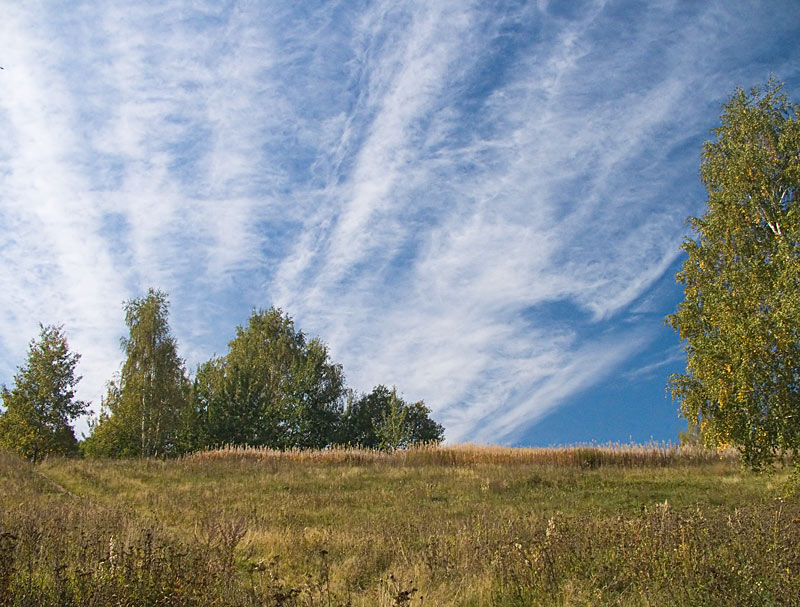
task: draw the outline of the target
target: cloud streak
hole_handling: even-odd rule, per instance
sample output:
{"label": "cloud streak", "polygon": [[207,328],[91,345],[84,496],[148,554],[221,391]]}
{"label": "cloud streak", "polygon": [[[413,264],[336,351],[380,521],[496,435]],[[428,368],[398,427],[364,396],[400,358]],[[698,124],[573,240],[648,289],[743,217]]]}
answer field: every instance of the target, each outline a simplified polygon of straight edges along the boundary
{"label": "cloud streak", "polygon": [[580,3],[277,2],[267,9],[244,3],[83,3],[67,16],[46,4],[8,8],[0,29],[0,128],[0,262],[5,269],[0,310],[0,380],[8,382],[39,322],[63,322],[82,360],[82,396],[97,401],[120,359],[121,302],[153,285],[171,293],[173,326],[190,367],[220,351],[253,306],[281,305],[303,329],[326,340],[355,388],[367,390],[377,383],[396,384],[410,399],[424,398],[446,426],[448,440],[523,441],[530,426],[571,398],[616,373],[637,381],[643,377],[628,368],[634,355],[652,346],[658,328],[642,324],[639,310],[677,258],[686,216],[699,211],[702,195],[696,180],[698,147],[732,86],[763,81],[768,55],[778,76],[797,81],[799,63],[787,12],[800,16],[790,1],[768,16],[753,3],[663,3],[647,11],[612,0]]}

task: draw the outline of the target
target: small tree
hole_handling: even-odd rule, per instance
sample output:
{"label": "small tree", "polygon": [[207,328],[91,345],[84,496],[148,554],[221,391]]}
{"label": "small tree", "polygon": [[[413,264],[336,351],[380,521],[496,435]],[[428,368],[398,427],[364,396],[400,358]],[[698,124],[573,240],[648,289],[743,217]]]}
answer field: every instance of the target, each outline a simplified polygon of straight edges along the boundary
{"label": "small tree", "polygon": [[344,444],[350,444],[368,448],[394,449],[425,442],[442,442],[445,428],[430,418],[430,411],[423,401],[408,404],[401,398],[397,396],[396,389],[389,390],[386,386],[378,385],[369,393],[350,401],[345,411],[339,441]]}
{"label": "small tree", "polygon": [[379,448],[386,450],[393,450],[405,445],[407,441],[408,429],[406,424],[407,408],[401,400],[397,397],[396,388],[393,388],[388,402],[388,406],[381,412],[381,423],[374,428]]}
{"label": "small tree", "polygon": [[74,454],[77,449],[77,442],[70,423],[87,411],[87,404],[75,398],[75,387],[81,378],[75,376],[75,368],[80,358],[79,354],[70,352],[62,326],[41,326],[39,339],[31,341],[26,362],[15,376],[13,389],[9,390],[2,385],[2,398],[5,411],[0,417],[0,446],[19,453],[35,463],[43,456],[50,454]]}
{"label": "small tree", "polygon": [[690,423],[700,424],[702,436],[709,446],[735,445],[752,468],[767,466],[778,452],[796,452],[800,446],[800,211],[796,195],[800,181],[800,107],[789,102],[774,79],[762,90],[737,90],[725,105],[721,125],[713,131],[716,139],[703,145],[701,176],[708,192],[708,210],[700,217],[689,218],[697,236],[682,245],[688,256],[676,278],[684,287],[684,300],[666,321],[679,332],[687,354],[687,373],[670,377],[670,388]]}
{"label": "small tree", "polygon": [[703,447],[705,442],[700,428],[699,424],[688,421],[686,430],[679,432],[678,436],[679,444],[685,447]]}

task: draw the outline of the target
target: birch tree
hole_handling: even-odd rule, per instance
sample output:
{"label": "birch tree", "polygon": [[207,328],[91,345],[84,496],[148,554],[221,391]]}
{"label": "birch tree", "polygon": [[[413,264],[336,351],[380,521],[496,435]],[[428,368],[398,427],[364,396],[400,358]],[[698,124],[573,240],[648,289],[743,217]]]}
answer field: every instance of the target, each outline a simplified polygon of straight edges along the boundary
{"label": "birch tree", "polygon": [[688,256],[676,278],[684,287],[684,300],[666,321],[679,332],[687,355],[687,371],[670,378],[670,388],[690,423],[699,423],[707,444],[719,447],[731,445],[740,449],[747,463],[756,469],[769,464],[779,452],[796,452],[800,446],[800,211],[796,197],[800,180],[800,106],[789,101],[777,81],[771,80],[763,89],[737,90],[724,106],[720,126],[713,131],[714,139],[703,146],[701,176],[708,193],[706,213],[689,219],[696,235],[682,245]]}
{"label": "birch tree", "polygon": [[176,340],[171,333],[168,322],[168,302],[166,293],[151,289],[145,297],[131,299],[124,304],[125,320],[130,335],[121,339],[121,346],[126,358],[118,378],[110,383],[104,404],[107,411],[95,426],[86,448],[87,454],[109,456],[148,457],[158,455],[168,455],[176,451],[182,413],[188,404],[188,381],[185,375],[183,360],[178,356]]}

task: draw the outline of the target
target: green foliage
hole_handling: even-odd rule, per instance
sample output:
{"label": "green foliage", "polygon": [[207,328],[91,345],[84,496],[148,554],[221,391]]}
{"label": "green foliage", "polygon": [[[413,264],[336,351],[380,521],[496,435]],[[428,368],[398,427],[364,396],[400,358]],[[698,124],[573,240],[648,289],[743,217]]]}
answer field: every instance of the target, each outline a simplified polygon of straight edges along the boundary
{"label": "green foliage", "polygon": [[423,402],[407,403],[397,396],[396,389],[389,390],[386,386],[379,385],[370,392],[349,403],[344,415],[340,440],[344,444],[358,445],[367,448],[395,449],[419,443],[432,442],[437,443],[443,440],[444,428],[430,418],[430,411]]}
{"label": "green foliage", "polygon": [[396,388],[393,388],[388,402],[388,406],[381,412],[381,421],[378,426],[374,428],[379,448],[392,450],[403,446],[406,441],[406,418],[407,410],[401,400],[397,397]]}
{"label": "green foliage", "polygon": [[679,332],[687,353],[687,373],[670,377],[670,388],[690,423],[700,423],[705,441],[712,446],[736,445],[750,466],[757,468],[768,465],[779,452],[796,452],[800,445],[800,249],[800,215],[796,199],[800,177],[800,106],[789,102],[778,84],[772,79],[763,90],[737,90],[725,105],[721,125],[713,131],[716,138],[703,146],[701,176],[708,192],[708,210],[700,217],[689,218],[697,236],[682,245],[688,256],[676,278],[684,287],[684,300],[667,322]]}
{"label": "green foliage", "polygon": [[430,419],[428,408],[421,402],[408,404],[382,386],[355,402],[345,417],[343,403],[347,391],[341,366],[330,362],[327,346],[318,338],[308,339],[302,331],[296,330],[293,320],[278,308],[253,311],[247,326],[239,326],[226,354],[201,364],[191,385],[185,378],[183,366],[167,323],[167,303],[165,294],[151,289],[145,298],[130,300],[125,307],[130,336],[121,342],[128,357],[119,376],[110,382],[99,417],[90,422],[91,434],[81,445],[82,454],[91,457],[130,457],[179,454],[208,447],[242,445],[280,449],[316,449],[339,443],[361,444],[376,448],[391,449],[421,442],[442,440],[443,428]]}
{"label": "green foliage", "polygon": [[293,320],[279,309],[253,311],[246,327],[239,326],[225,356],[208,361],[199,367],[194,385],[194,407],[199,428],[195,435],[207,445],[242,444],[280,448],[319,448],[332,443],[335,439],[345,388],[341,366],[330,362],[327,347],[317,338],[309,339],[300,331],[295,330]]}
{"label": "green foliage", "polygon": [[0,447],[14,451],[35,462],[47,454],[72,454],[77,452],[77,442],[69,423],[87,411],[87,404],[75,398],[75,387],[81,378],[75,376],[75,368],[80,358],[79,354],[70,352],[62,327],[40,325],[40,339],[31,341],[26,362],[15,376],[13,389],[9,390],[2,385],[2,398],[5,411],[0,417]]}
{"label": "green foliage", "polygon": [[79,445],[80,451],[83,456],[91,458],[126,457],[134,457],[139,453],[138,438],[134,432],[124,427],[124,416],[111,415],[109,402],[113,402],[115,407],[119,400],[119,383],[111,381],[107,387],[107,394],[102,400],[101,411],[97,417],[88,421],[90,433]]}
{"label": "green foliage", "polygon": [[184,372],[183,362],[178,356],[176,342],[169,329],[167,296],[163,292],[150,289],[146,297],[132,299],[125,303],[125,322],[129,329],[129,337],[121,339],[121,346],[127,357],[118,380],[110,382],[103,404],[110,414],[100,416],[83,450],[87,455],[106,456],[145,457],[178,453],[182,415],[188,404],[189,385]]}

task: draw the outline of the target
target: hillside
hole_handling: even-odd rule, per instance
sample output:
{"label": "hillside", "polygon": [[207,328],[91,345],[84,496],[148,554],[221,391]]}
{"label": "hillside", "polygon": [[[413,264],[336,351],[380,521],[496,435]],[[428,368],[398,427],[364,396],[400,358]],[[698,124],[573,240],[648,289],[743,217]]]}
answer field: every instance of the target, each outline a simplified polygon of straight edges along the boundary
{"label": "hillside", "polygon": [[230,450],[203,453],[177,460],[98,461],[51,459],[34,468],[14,456],[0,452],[0,604],[17,605],[483,605],[800,605],[800,499],[784,496],[787,472],[759,476],[742,471],[735,457],[656,447],[634,447],[527,450],[458,446],[385,453],[352,450],[304,452]]}

